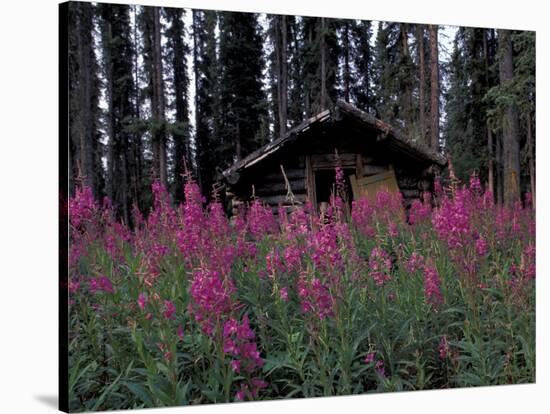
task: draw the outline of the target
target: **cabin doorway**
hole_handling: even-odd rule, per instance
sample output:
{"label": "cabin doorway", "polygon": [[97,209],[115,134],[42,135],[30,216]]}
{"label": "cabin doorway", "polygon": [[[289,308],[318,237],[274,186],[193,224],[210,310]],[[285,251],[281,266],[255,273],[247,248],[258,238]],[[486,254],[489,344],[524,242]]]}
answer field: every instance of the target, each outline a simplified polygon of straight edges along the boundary
{"label": "cabin doorway", "polygon": [[[315,190],[315,201],[318,209],[321,209],[329,203],[331,195],[336,189],[336,178],[335,169],[318,169],[320,170],[313,170]],[[355,168],[343,168],[344,175],[345,193],[346,202],[349,204],[350,208],[353,197],[350,176],[355,174]]]}

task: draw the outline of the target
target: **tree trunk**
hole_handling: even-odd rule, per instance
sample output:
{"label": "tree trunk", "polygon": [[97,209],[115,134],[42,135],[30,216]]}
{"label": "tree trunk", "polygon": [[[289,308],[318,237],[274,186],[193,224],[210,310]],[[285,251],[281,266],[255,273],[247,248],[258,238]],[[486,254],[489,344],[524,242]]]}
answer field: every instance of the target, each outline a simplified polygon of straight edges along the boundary
{"label": "tree trunk", "polygon": [[495,145],[496,149],[495,160],[496,165],[495,172],[495,179],[496,195],[497,203],[501,205],[504,203],[503,188],[503,157],[502,142],[502,138],[498,133],[495,137]]}
{"label": "tree trunk", "polygon": [[419,117],[420,129],[421,137],[420,142],[425,143],[427,138],[426,133],[425,105],[425,63],[424,40],[424,26],[419,24],[418,24],[416,29],[417,31],[418,54],[419,66]]}
{"label": "tree trunk", "polygon": [[[405,127],[408,132],[408,137],[410,137],[411,133],[414,129],[413,102],[412,83],[412,79],[404,79],[404,112],[405,112],[403,117],[406,123]],[[402,45],[402,63],[410,67],[410,55],[408,42],[407,27],[407,23],[401,23],[400,26],[400,33]],[[412,70],[411,73],[412,76]]]}
{"label": "tree trunk", "polygon": [[112,42],[112,27],[110,21],[106,21],[106,33],[104,37],[104,50],[106,89],[107,111],[106,110],[108,144],[107,145],[107,161],[106,184],[106,195],[111,201],[114,200],[114,173],[115,151],[115,137],[113,98],[114,89],[113,84],[113,69],[110,43]]}
{"label": "tree trunk", "polygon": [[536,205],[536,194],[535,171],[535,163],[534,144],[532,128],[532,120],[531,115],[529,112],[527,115],[527,142],[529,161],[529,167],[530,185],[533,209]]}
{"label": "tree trunk", "polygon": [[430,130],[431,136],[430,143],[431,143],[430,147],[437,152],[439,151],[439,74],[438,51],[438,27],[435,25],[429,25],[430,43],[430,54],[431,76],[430,86],[431,92],[431,96],[430,103],[431,101],[430,116],[431,121]]}
{"label": "tree trunk", "polygon": [[202,143],[197,138],[197,132],[201,119],[201,109],[199,103],[199,94],[197,93],[199,86],[199,76],[200,76],[198,68],[199,63],[198,50],[198,31],[199,25],[198,21],[200,12],[196,10],[192,10],[192,20],[193,52],[193,62],[194,80],[195,92],[194,96],[195,116],[195,143],[196,147],[197,179],[199,187],[204,190],[203,182],[203,178],[201,173],[202,169],[201,163],[202,159]]}
{"label": "tree trunk", "polygon": [[80,146],[80,177],[82,180],[81,185],[90,187],[95,194],[94,177],[94,156],[93,152],[94,128],[92,91],[93,87],[91,70],[92,66],[91,58],[93,53],[91,41],[93,26],[91,4],[85,3],[78,3],[78,9],[77,25],[78,31],[78,55],[79,69],[78,73],[79,81],[79,116],[78,131]]}
{"label": "tree trunk", "polygon": [[327,102],[326,79],[326,56],[325,33],[325,18],[320,18],[320,68],[321,74],[320,78],[321,84],[320,98],[320,102],[321,110],[327,109]]}
{"label": "tree trunk", "polygon": [[[495,193],[494,182],[493,142],[493,136],[491,126],[488,119],[486,123],[487,135],[488,163],[488,190],[492,193],[494,198]],[[483,50],[484,54],[485,74],[485,83],[486,88],[489,88],[489,54],[487,40],[487,33],[485,29],[483,29]]]}
{"label": "tree trunk", "polygon": [[[520,187],[519,183],[520,175],[520,166],[519,121],[517,108],[514,102],[510,102],[505,108],[504,116],[502,120],[503,142],[504,174],[504,200],[507,205],[511,205],[516,201],[520,199]],[[499,30],[499,73],[501,86],[504,87],[513,79],[513,54],[511,36],[510,30]]]}
{"label": "tree trunk", "polygon": [[343,74],[344,92],[344,100],[349,103],[350,100],[350,80],[351,76],[350,61],[350,43],[349,24],[347,21],[344,26],[343,52],[344,58]]}
{"label": "tree trunk", "polygon": [[280,135],[282,136],[286,133],[288,113],[288,73],[287,50],[288,46],[287,35],[287,16],[281,16],[281,27],[280,62],[279,69],[280,67],[280,102],[279,111]]}
{"label": "tree trunk", "polygon": [[182,21],[183,14],[182,9],[174,8],[168,8],[164,11],[171,26],[167,32],[168,40],[168,45],[172,50],[171,68],[170,69],[173,76],[173,89],[175,96],[174,103],[176,127],[172,133],[173,141],[173,177],[174,199],[176,204],[184,201],[184,183],[183,176],[186,165],[190,165],[191,161],[191,157],[189,141],[188,128],[189,119],[188,112],[188,96],[187,92],[188,88],[187,61],[186,53],[187,47],[184,41],[184,37],[185,27]]}
{"label": "tree trunk", "polygon": [[[142,155],[141,134],[137,131],[134,135],[134,162],[133,193],[133,197],[139,210],[142,211],[143,206],[141,193],[142,175]],[[135,5],[133,6],[134,20],[134,98],[134,116],[135,120],[140,120],[140,99],[139,76],[138,53],[138,32],[137,28],[138,24],[137,9]]]}
{"label": "tree trunk", "polygon": [[153,7],[153,68],[154,88],[153,97],[154,95],[155,119],[158,124],[159,129],[157,137],[158,165],[158,177],[162,185],[168,188],[167,175],[167,159],[166,148],[165,115],[164,94],[163,71],[161,41],[161,27],[158,7]]}
{"label": "tree trunk", "polygon": [[495,196],[494,173],[493,149],[493,137],[492,130],[489,124],[487,124],[487,130],[488,162],[488,188],[491,193]]}

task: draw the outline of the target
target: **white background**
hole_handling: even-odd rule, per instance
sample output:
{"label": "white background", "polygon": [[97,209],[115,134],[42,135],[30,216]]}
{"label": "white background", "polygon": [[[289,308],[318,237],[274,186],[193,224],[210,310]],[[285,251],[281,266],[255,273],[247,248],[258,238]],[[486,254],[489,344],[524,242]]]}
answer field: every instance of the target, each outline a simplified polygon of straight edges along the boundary
{"label": "white background", "polygon": [[[58,37],[57,1],[12,0],[2,3],[0,10],[0,337],[0,413],[32,413],[55,412],[57,401],[57,315],[57,242],[58,86],[57,47]],[[548,322],[550,295],[548,279],[549,259],[548,252],[549,192],[544,189],[548,179],[549,91],[550,12],[544,8],[545,0],[486,1],[476,0],[431,1],[405,0],[367,1],[363,0],[309,1],[303,0],[197,0],[165,1],[135,1],[141,4],[330,16],[384,20],[537,30],[537,176],[538,180],[537,209],[537,384],[443,391],[430,391],[347,397],[148,410],[143,412],[156,413],[194,412],[199,413],[244,413],[293,411],[328,412],[393,412],[399,410],[424,413],[513,412],[547,412],[550,399]]]}

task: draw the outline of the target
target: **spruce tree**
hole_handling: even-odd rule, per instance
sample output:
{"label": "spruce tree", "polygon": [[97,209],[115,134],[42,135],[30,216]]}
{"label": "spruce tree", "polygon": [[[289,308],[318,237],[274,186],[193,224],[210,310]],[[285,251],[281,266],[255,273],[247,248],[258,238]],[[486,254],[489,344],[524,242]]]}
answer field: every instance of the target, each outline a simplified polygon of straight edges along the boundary
{"label": "spruce tree", "polygon": [[209,197],[211,193],[217,166],[221,166],[221,157],[219,133],[219,66],[216,51],[216,30],[219,14],[215,11],[192,10],[193,24],[193,60],[195,91],[195,141],[197,178],[203,194]]}
{"label": "spruce tree", "polygon": [[187,56],[190,50],[184,40],[185,28],[183,20],[184,10],[177,8],[164,8],[165,14],[170,27],[166,30],[168,59],[170,63],[170,69],[173,86],[174,99],[173,108],[175,111],[175,120],[170,126],[170,131],[173,137],[174,156],[173,185],[174,189],[175,201],[179,202],[183,201],[184,195],[183,188],[184,184],[183,179],[183,175],[185,171],[185,165],[192,167],[191,156],[191,148],[189,126],[189,118],[188,91],[189,81],[187,71]]}
{"label": "spruce tree", "polygon": [[140,15],[140,20],[143,36],[143,48],[144,70],[148,85],[147,90],[147,95],[150,102],[151,116],[148,123],[149,130],[151,137],[151,143],[153,155],[153,163],[155,179],[159,180],[165,187],[168,187],[168,177],[166,139],[166,130],[167,126],[165,108],[165,93],[161,33],[160,9],[156,7],[144,7],[143,11]]}
{"label": "spruce tree", "polygon": [[94,39],[95,7],[89,3],[75,3],[69,4],[70,21],[75,22],[69,36],[69,63],[70,67],[69,76],[70,104],[69,109],[71,164],[71,188],[74,188],[75,179],[79,180],[77,184],[90,187],[97,198],[102,196],[103,177],[101,165],[101,155],[102,145],[100,140],[99,119],[99,89],[98,64],[94,50]]}
{"label": "spruce tree", "polygon": [[359,109],[371,113],[375,105],[375,98],[373,88],[374,73],[373,60],[373,52],[371,44],[372,32],[371,21],[360,21],[354,23],[351,28],[352,44],[352,63],[354,68],[351,89],[351,99]]}
{"label": "spruce tree", "polygon": [[130,23],[129,6],[123,5],[100,4],[103,57],[103,70],[105,85],[107,108],[105,119],[106,131],[108,139],[106,186],[106,193],[112,201],[116,209],[126,222],[130,224],[130,216],[129,212],[132,204],[129,191],[128,162],[129,155],[130,127],[134,113],[134,105],[132,101],[134,90],[132,70],[133,46]]}
{"label": "spruce tree", "polygon": [[241,13],[225,12],[220,14],[219,30],[220,34],[219,45],[219,60],[220,81],[219,86],[220,104],[224,111],[220,113],[220,129],[223,133],[220,138],[221,142],[221,168],[231,165],[235,160],[241,159],[267,141],[266,130],[261,131],[267,120],[267,104],[262,80],[264,67],[263,42],[261,30],[258,20],[258,15],[251,13]]}

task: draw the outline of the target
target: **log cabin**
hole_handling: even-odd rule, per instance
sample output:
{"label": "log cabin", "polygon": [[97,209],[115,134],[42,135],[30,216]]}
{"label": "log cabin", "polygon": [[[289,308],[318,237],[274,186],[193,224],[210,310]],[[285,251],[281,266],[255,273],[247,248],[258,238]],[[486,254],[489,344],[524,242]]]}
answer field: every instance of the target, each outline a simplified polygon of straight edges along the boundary
{"label": "log cabin", "polygon": [[435,177],[445,168],[447,161],[445,157],[405,137],[395,128],[346,102],[340,100],[331,108],[323,111],[290,130],[283,136],[263,146],[221,173],[220,180],[233,212],[255,196],[277,211],[280,205],[287,207],[304,203],[309,199],[314,208],[318,209],[328,202],[335,183],[335,169],[338,164],[343,169],[349,200],[364,196],[372,199],[381,188],[402,193],[405,208],[409,208],[414,199],[420,199],[425,191],[432,192]]}

